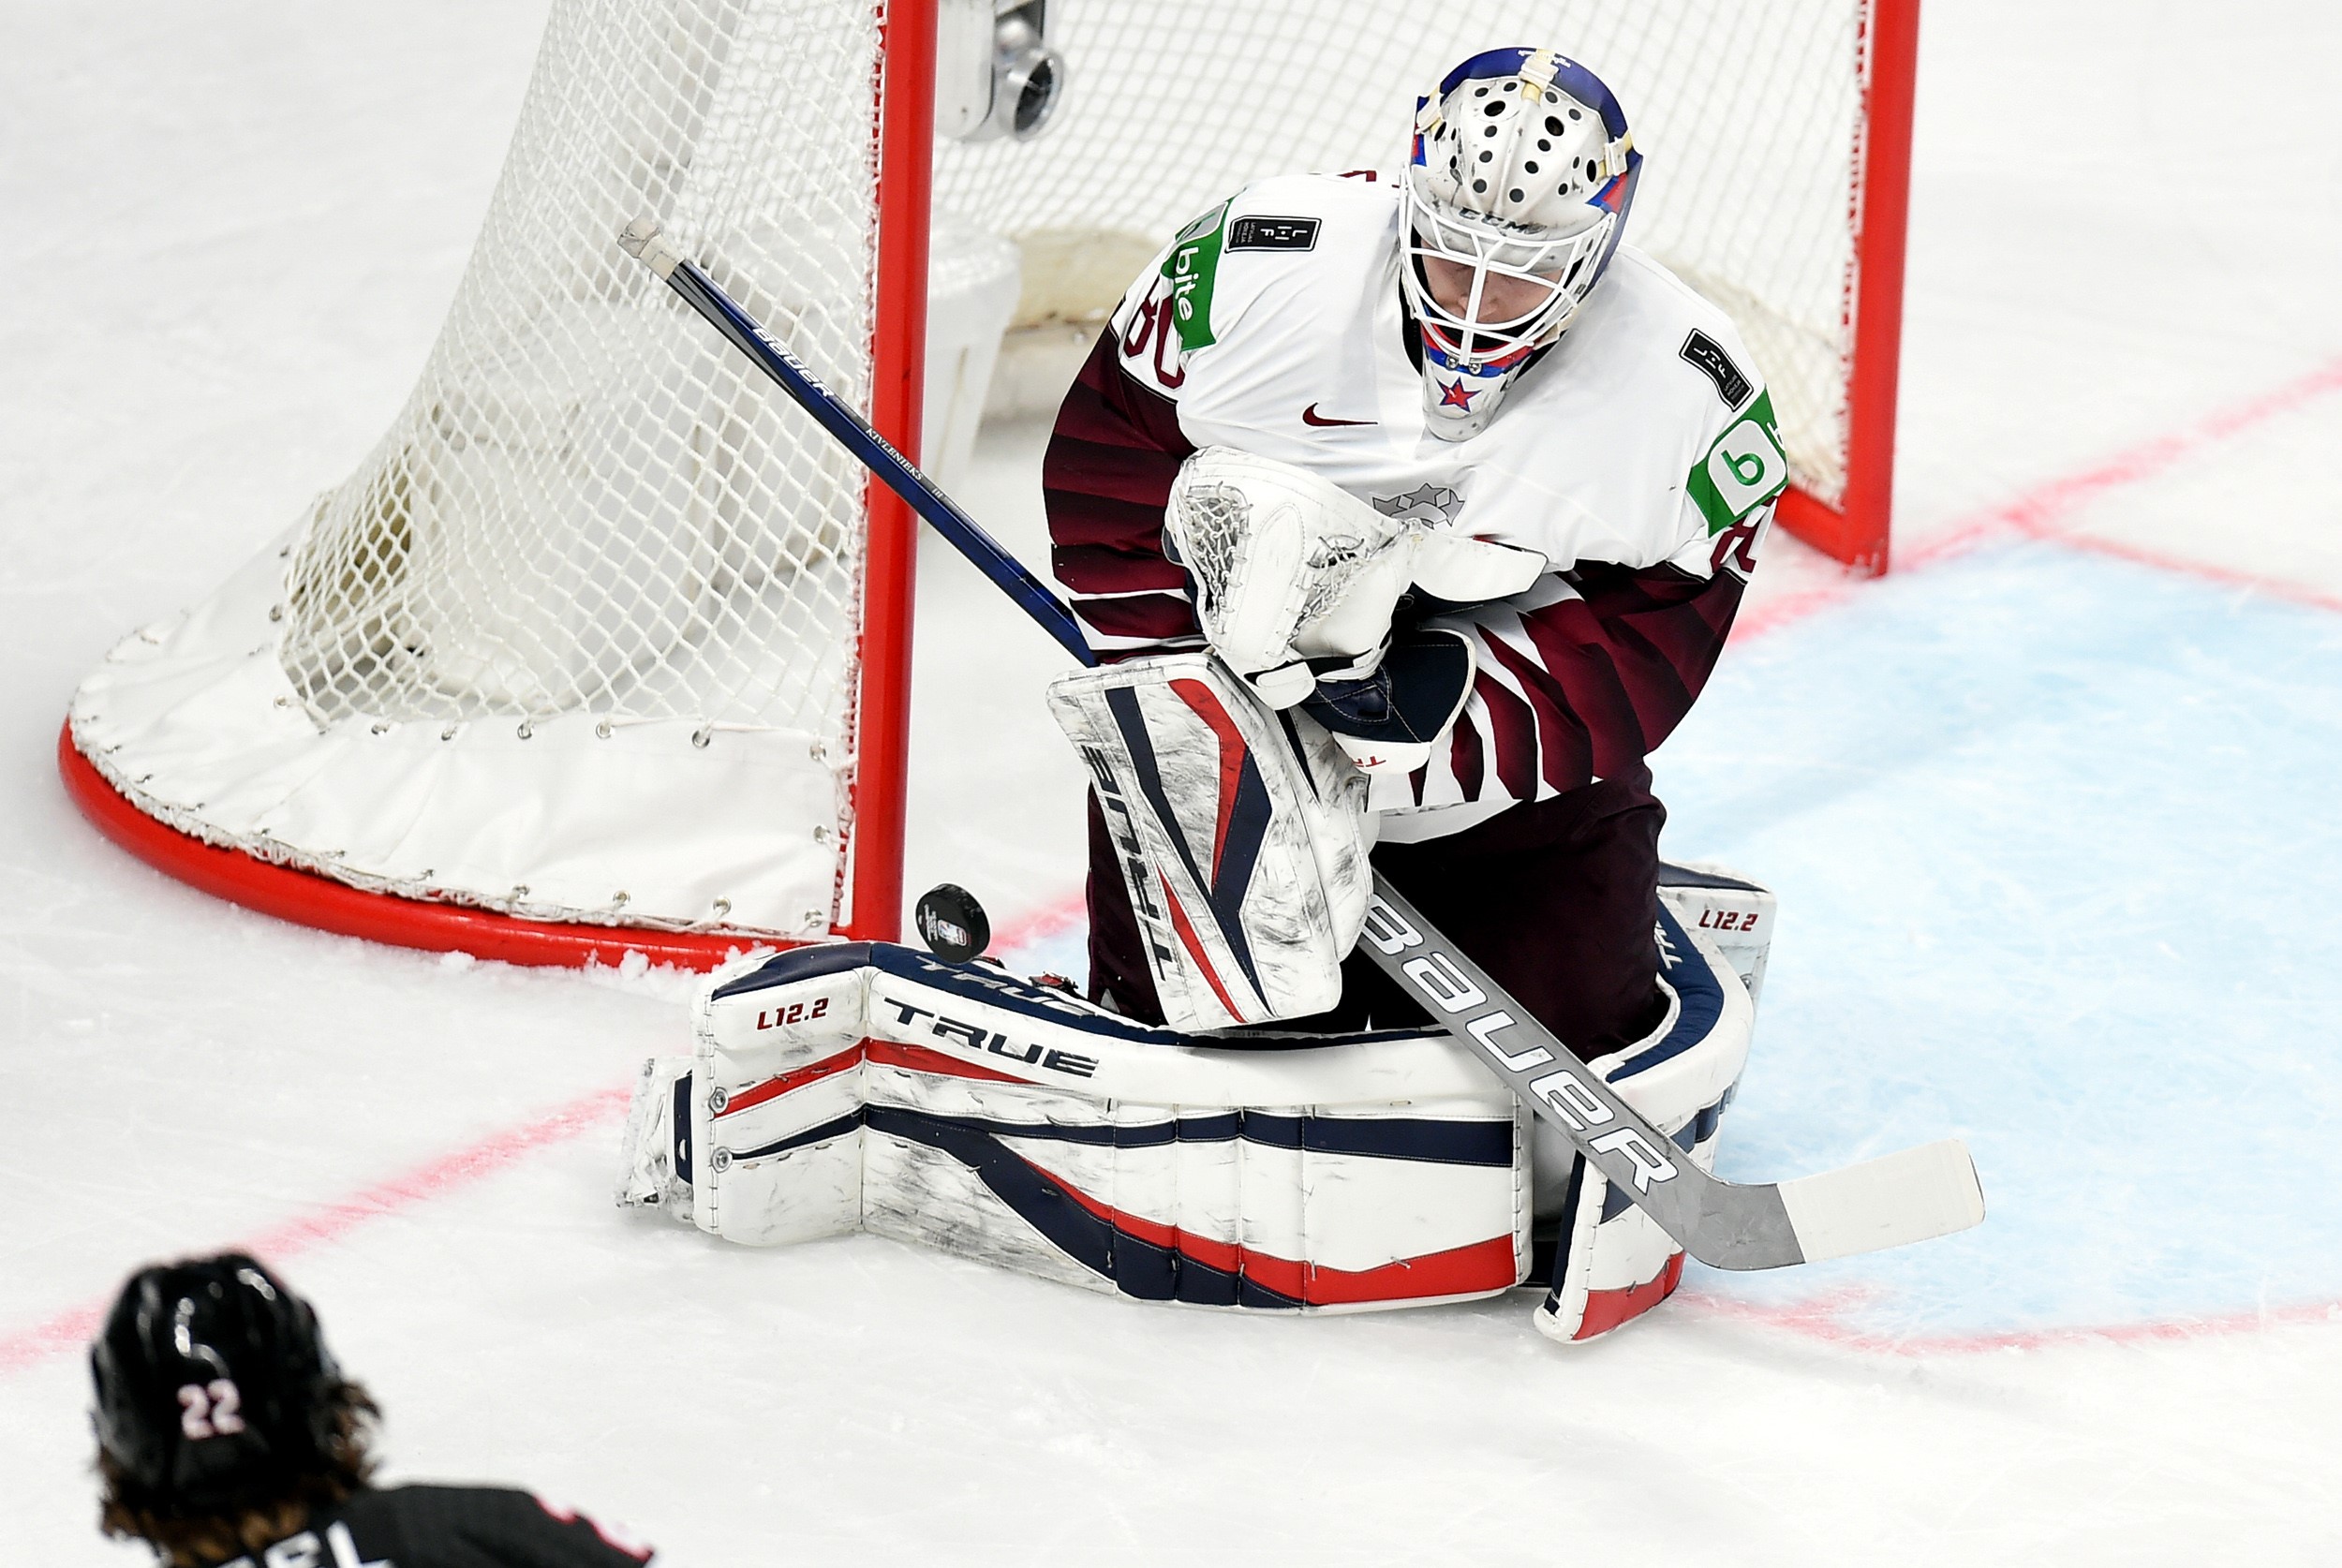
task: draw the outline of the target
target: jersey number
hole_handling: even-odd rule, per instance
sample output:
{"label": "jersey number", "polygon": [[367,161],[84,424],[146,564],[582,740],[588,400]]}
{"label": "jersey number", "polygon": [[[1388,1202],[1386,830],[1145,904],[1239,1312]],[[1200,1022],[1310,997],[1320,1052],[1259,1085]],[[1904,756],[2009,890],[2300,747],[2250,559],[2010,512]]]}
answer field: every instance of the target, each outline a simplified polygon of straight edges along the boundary
{"label": "jersey number", "polygon": [[1134,313],[1121,338],[1121,350],[1126,361],[1143,358],[1152,344],[1151,368],[1158,382],[1166,390],[1175,390],[1184,382],[1184,371],[1179,362],[1179,339],[1173,318],[1176,301],[1171,284],[1160,279]]}
{"label": "jersey number", "polygon": [[176,1397],[183,1409],[181,1423],[183,1432],[188,1439],[200,1441],[216,1436],[238,1434],[246,1428],[240,1413],[240,1393],[234,1382],[221,1378],[206,1384],[191,1383],[180,1386]]}

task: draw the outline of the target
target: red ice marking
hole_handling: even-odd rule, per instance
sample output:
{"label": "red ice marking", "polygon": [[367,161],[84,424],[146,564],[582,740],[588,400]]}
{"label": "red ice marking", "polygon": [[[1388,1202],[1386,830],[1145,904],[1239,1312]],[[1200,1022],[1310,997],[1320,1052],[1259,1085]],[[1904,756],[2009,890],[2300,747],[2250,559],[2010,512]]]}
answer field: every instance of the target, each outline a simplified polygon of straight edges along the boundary
{"label": "red ice marking", "polygon": [[1870,1301],[1873,1292],[1857,1289],[1831,1293],[1801,1303],[1775,1307],[1704,1295],[1679,1297],[1685,1307],[1712,1316],[1759,1324],[1860,1352],[1916,1357],[2040,1350],[2070,1345],[2166,1343],[2216,1338],[2297,1324],[2342,1323],[2342,1300],[2240,1311],[2204,1317],[2097,1325],[2059,1325],[2041,1328],[1900,1337],[1864,1331],[1845,1320],[1845,1313]]}
{"label": "red ice marking", "polygon": [[[2217,409],[2186,428],[2146,439],[2098,463],[2036,487],[1947,531],[1909,555],[1910,564],[1923,564],[1961,553],[1988,536],[2012,530],[2038,539],[2054,539],[2073,514],[2104,495],[2167,473],[2183,461],[2342,389],[2342,355],[2226,409]],[[2198,571],[2192,561],[2182,571]]]}
{"label": "red ice marking", "polygon": [[[1954,523],[1898,555],[1904,571],[1943,563],[1990,540],[2014,534],[2253,590],[2314,607],[2342,612],[2342,599],[2295,583],[2069,531],[2075,513],[2103,496],[2164,474],[2183,462],[2342,389],[2342,356],[2336,356],[2309,371],[2178,430],[2134,444],[2087,467],[2053,479]],[[1850,577],[1756,607],[1736,621],[1729,637],[1735,642],[1755,638],[1844,601],[1872,580]]]}
{"label": "red ice marking", "polygon": [[[274,1264],[340,1237],[368,1222],[452,1192],[496,1174],[527,1155],[605,1126],[625,1114],[633,1090],[630,1083],[590,1092],[528,1122],[522,1123],[230,1245]],[[73,1309],[32,1327],[0,1337],[0,1375],[24,1369],[56,1355],[84,1350],[112,1302],[111,1297]]]}
{"label": "red ice marking", "polygon": [[1045,908],[1027,915],[1004,929],[996,939],[995,951],[1002,954],[1012,954],[1026,947],[1056,936],[1071,927],[1087,922],[1087,902],[1085,894],[1077,892]]}
{"label": "red ice marking", "polygon": [[2332,595],[2283,579],[2246,571],[2157,551],[2130,543],[2086,535],[2044,533],[2041,537],[2064,546],[2235,586],[2315,608],[2342,613],[2342,596]]}

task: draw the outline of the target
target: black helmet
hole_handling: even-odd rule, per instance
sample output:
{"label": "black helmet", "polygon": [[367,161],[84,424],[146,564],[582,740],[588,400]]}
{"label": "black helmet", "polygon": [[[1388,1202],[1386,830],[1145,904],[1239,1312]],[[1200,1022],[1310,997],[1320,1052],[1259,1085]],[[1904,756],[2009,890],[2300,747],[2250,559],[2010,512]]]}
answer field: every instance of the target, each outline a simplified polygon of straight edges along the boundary
{"label": "black helmet", "polygon": [[311,1309],[249,1255],[232,1253],[143,1269],[126,1283],[90,1354],[96,1397],[95,1418],[100,1447],[152,1505],[175,1513],[231,1512],[271,1501],[320,1464],[334,1432],[333,1397],[341,1381]]}

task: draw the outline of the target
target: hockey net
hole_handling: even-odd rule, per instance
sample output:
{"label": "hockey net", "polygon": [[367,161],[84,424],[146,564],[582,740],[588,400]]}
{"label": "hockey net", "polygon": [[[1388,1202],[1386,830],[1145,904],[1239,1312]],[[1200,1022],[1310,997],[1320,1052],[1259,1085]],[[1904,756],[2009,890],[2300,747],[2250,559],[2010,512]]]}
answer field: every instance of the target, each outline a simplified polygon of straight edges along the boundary
{"label": "hockey net", "polygon": [[[614,245],[621,223],[647,214],[847,400],[865,406],[897,324],[878,318],[880,161],[885,16],[855,0],[556,0],[500,181],[445,325],[408,403],[355,473],[208,601],[126,640],[75,695],[68,758],[132,807],[194,841],[368,892],[541,923],[806,939],[851,921],[858,801],[902,785],[857,767],[868,486],[859,467]],[[1870,7],[1866,0],[1489,0],[1470,6],[1408,0],[1050,0],[1048,28],[1071,81],[1056,123],[1036,141],[940,145],[933,171],[928,458],[948,428],[964,447],[997,333],[1010,322],[1094,322],[1177,226],[1253,177],[1296,170],[1396,169],[1416,96],[1464,54],[1511,42],[1555,42],[1602,73],[1624,102],[1648,164],[1628,234],[1735,316],[1769,380],[1799,486],[1825,507],[1844,501]],[[932,25],[923,4],[897,0],[894,26]]]}
{"label": "hockey net", "polygon": [[1732,315],[1766,374],[1797,483],[1833,508],[1845,497],[1847,398],[1869,7],[1856,0],[1489,0],[1468,5],[1401,0],[1235,5],[1223,0],[1152,0],[1144,4],[1051,6],[1051,35],[1068,58],[1072,86],[1048,134],[1030,141],[943,145],[939,160],[937,200],[987,219],[1021,244],[1027,264],[1019,320],[1097,319],[1175,229],[1249,180],[1284,171],[1374,169],[1393,178],[1404,155],[1416,100],[1454,63],[1485,48],[1548,41],[1593,67],[1618,94],[1646,162],[1626,235]]}

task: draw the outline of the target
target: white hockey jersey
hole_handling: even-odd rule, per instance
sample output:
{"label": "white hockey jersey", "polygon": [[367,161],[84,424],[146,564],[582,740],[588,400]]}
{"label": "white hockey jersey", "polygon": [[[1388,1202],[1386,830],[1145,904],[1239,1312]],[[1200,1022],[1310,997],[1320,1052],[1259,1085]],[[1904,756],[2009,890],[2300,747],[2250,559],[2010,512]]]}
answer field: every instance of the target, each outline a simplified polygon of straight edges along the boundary
{"label": "white hockey jersey", "polygon": [[1412,333],[1400,298],[1399,191],[1368,176],[1293,176],[1262,181],[1190,224],[1127,293],[1061,412],[1044,471],[1057,570],[1097,648],[1109,658],[1200,643],[1182,573],[1161,554],[1161,509],[1179,460],[1198,446],[1227,445],[1313,470],[1371,505],[1543,554],[1555,568],[1525,595],[1440,618],[1473,634],[1481,674],[1448,745],[1414,777],[1376,780],[1386,837],[1422,837],[1458,830],[1505,806],[1631,772],[1676,724],[1712,666],[1786,473],[1767,396],[1728,318],[1651,259],[1623,245],[1574,324],[1513,386],[1500,413],[1479,436],[1450,443],[1428,433]]}

